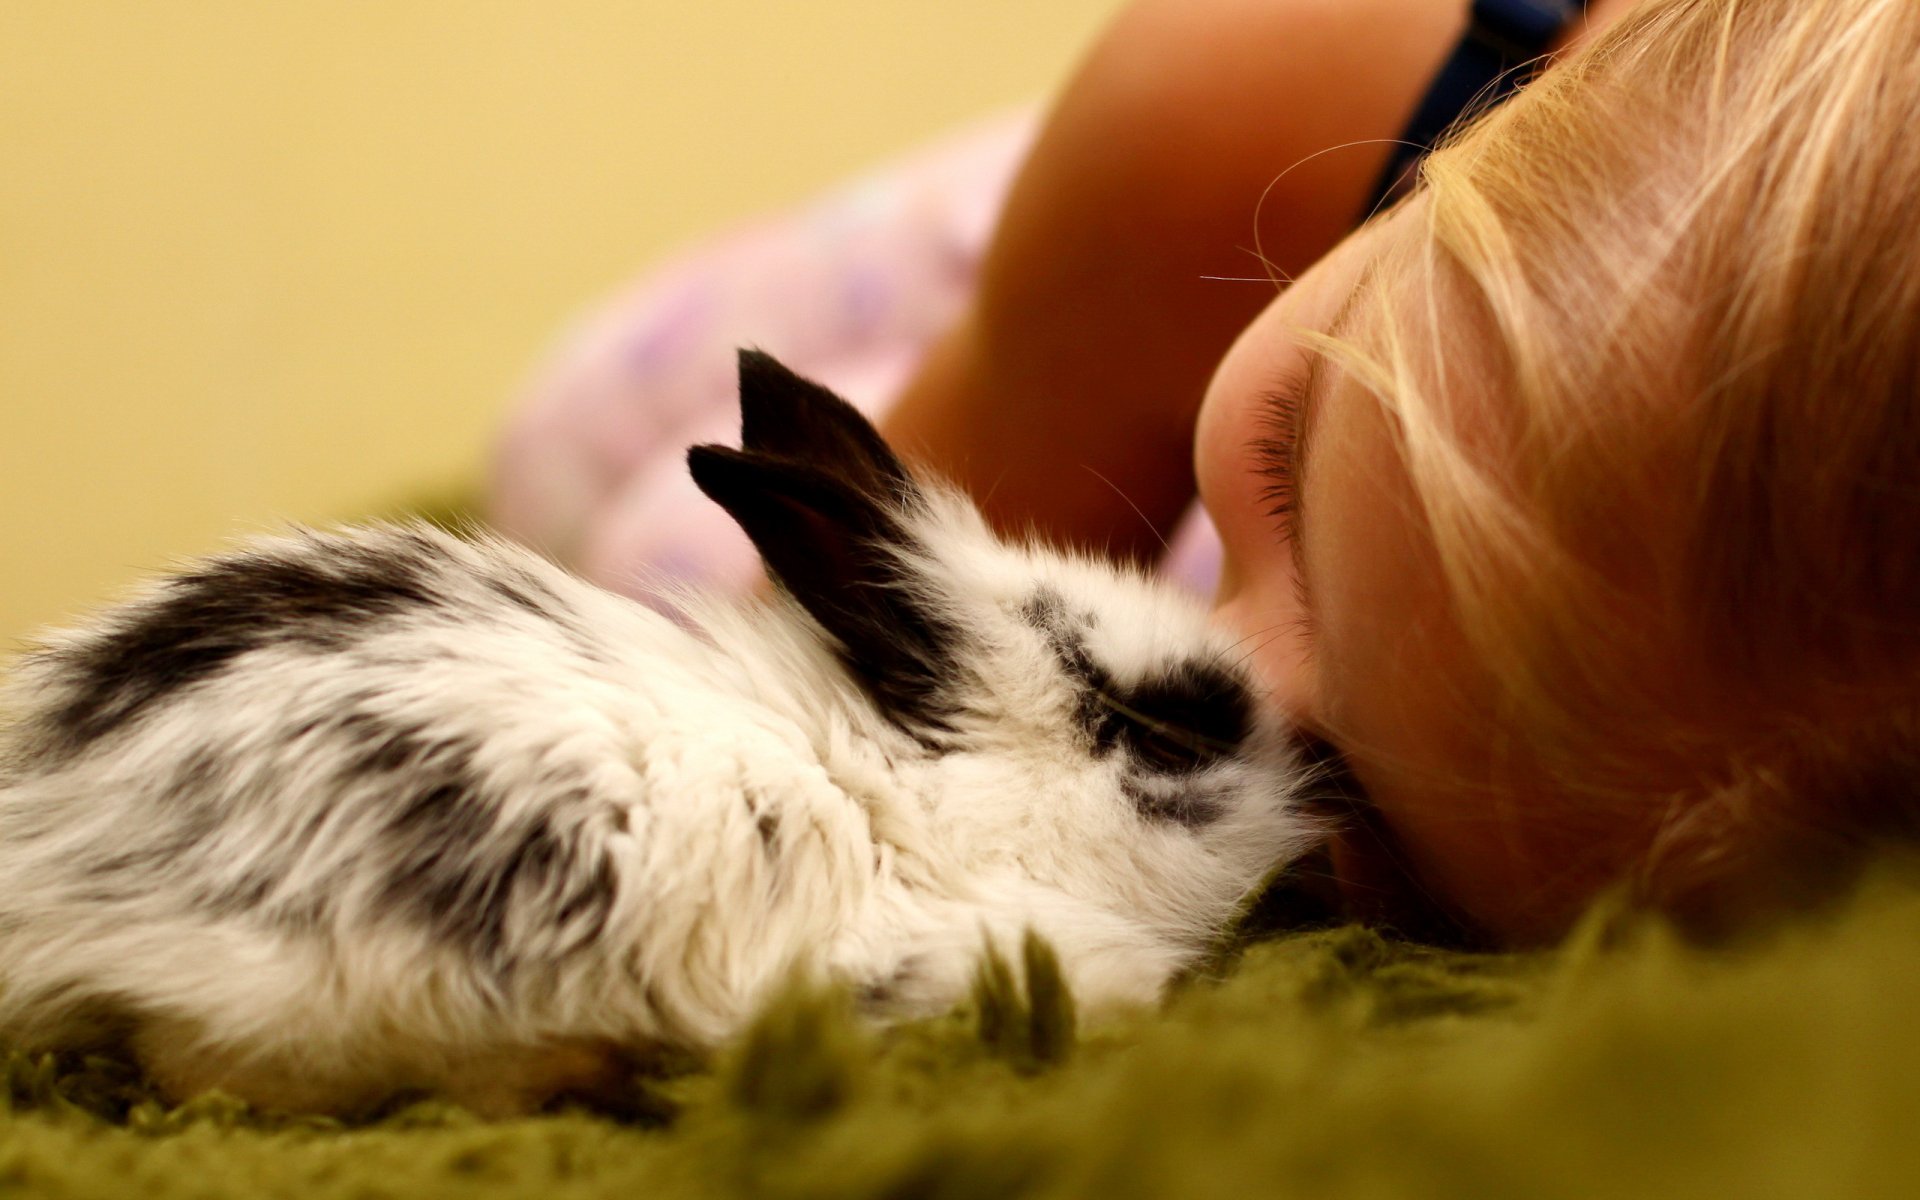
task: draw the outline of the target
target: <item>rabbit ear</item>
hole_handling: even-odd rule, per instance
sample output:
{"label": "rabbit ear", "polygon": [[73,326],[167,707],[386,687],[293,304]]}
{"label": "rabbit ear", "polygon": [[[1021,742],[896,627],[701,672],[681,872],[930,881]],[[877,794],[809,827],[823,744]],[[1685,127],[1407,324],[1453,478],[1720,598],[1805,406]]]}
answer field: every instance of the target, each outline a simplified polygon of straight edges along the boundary
{"label": "rabbit ear", "polygon": [[845,462],[815,465],[784,456],[705,445],[690,449],[687,462],[695,483],[738,522],[753,541],[774,579],[839,642],[842,660],[889,720],[932,746],[936,734],[951,730],[952,681],[957,675],[961,634],[914,586],[900,552],[911,545],[892,495],[875,495],[888,481],[873,478],[874,460],[863,460],[858,480],[839,473]]}
{"label": "rabbit ear", "polygon": [[918,491],[908,471],[874,427],[857,409],[824,387],[794,373],[769,354],[745,348],[737,353],[743,450],[806,464],[840,476],[859,491],[905,503]]}

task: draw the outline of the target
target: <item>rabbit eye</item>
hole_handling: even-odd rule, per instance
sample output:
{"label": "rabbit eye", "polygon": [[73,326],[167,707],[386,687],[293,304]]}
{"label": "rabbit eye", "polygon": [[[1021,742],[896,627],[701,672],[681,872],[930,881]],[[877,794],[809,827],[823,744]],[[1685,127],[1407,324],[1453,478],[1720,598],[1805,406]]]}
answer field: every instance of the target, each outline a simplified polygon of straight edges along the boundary
{"label": "rabbit eye", "polygon": [[1136,719],[1127,719],[1124,737],[1132,758],[1151,771],[1170,774],[1186,773],[1197,770],[1221,755],[1219,751],[1202,743],[1197,737],[1189,732],[1149,723]]}
{"label": "rabbit eye", "polygon": [[1193,772],[1236,751],[1246,736],[1251,722],[1251,700],[1242,681],[1223,669],[1211,665],[1183,664],[1178,669],[1109,700],[1115,733],[1142,768],[1158,773],[1175,774]]}

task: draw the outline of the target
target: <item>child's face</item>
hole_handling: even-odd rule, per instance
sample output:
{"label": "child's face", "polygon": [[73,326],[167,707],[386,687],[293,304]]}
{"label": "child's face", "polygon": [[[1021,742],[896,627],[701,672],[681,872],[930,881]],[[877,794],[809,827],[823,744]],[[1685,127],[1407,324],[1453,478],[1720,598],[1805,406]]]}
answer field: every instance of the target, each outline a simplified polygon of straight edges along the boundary
{"label": "child's face", "polygon": [[[1418,201],[1358,232],[1287,289],[1247,328],[1218,368],[1200,416],[1196,450],[1200,492],[1220,532],[1226,555],[1218,599],[1220,617],[1245,632],[1254,663],[1284,710],[1342,751],[1371,803],[1373,830],[1345,833],[1334,844],[1334,863],[1344,894],[1361,915],[1389,918],[1435,907],[1506,941],[1538,940],[1558,933],[1595,889],[1618,874],[1638,844],[1623,822],[1572,821],[1570,813],[1551,811],[1547,790],[1526,788],[1491,714],[1491,686],[1451,618],[1434,549],[1387,415],[1374,397],[1327,361],[1296,420],[1274,420],[1270,394],[1305,376],[1312,359],[1295,334],[1301,328],[1339,333],[1392,290],[1371,288],[1342,316],[1369,263],[1412,230]],[[1497,436],[1496,399],[1456,385],[1440,398],[1444,413],[1472,446]],[[1263,467],[1293,458],[1304,468],[1292,482],[1292,518],[1275,518],[1275,479]],[[1437,337],[1408,311],[1399,313],[1409,337]],[[1480,333],[1449,326],[1443,349]]]}

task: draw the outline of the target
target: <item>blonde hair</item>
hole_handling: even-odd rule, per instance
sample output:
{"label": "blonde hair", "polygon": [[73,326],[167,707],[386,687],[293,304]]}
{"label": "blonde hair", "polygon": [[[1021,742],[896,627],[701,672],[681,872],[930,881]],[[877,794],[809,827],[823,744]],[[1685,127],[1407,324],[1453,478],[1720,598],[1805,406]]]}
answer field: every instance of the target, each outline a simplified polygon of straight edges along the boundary
{"label": "blonde hair", "polygon": [[[1638,805],[1650,828],[1639,884],[1652,899],[1709,921],[1796,882],[1826,886],[1860,845],[1913,829],[1920,793],[1920,141],[1920,8],[1913,0],[1654,0],[1427,159],[1412,250],[1376,273],[1378,319],[1362,342],[1329,348],[1378,393],[1394,418],[1464,635],[1496,684],[1509,736],[1525,736],[1527,767],[1580,805]],[[1458,420],[1459,388],[1477,382],[1499,399],[1500,454],[1466,446]],[[1496,335],[1467,383],[1449,324],[1476,320]]]}

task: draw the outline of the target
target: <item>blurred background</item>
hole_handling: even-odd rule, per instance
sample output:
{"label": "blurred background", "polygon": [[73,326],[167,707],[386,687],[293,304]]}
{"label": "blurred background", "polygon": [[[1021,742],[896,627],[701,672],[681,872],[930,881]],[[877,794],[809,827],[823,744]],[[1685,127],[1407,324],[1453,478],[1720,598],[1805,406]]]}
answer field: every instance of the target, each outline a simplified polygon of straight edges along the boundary
{"label": "blurred background", "polygon": [[0,0],[0,646],[108,596],[138,573],[282,520],[338,520],[474,485],[505,407],[570,320],[683,242],[789,203],[954,126],[1052,91],[1120,0],[970,0],[944,5],[881,0],[258,3],[254,0]]}

